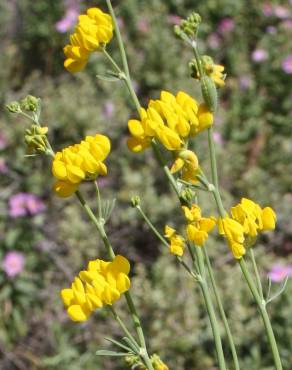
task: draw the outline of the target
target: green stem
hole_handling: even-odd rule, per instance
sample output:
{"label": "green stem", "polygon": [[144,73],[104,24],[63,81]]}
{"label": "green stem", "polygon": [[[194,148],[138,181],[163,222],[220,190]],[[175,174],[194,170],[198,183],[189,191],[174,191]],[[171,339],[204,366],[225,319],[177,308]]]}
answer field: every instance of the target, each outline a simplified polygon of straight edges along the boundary
{"label": "green stem", "polygon": [[119,73],[123,73],[123,72],[116,62],[115,61],[111,56],[106,50],[104,47],[103,50],[102,50],[104,54],[109,61],[116,70]]}
{"label": "green stem", "polygon": [[261,299],[261,298],[247,268],[244,258],[241,258],[238,262],[252,294],[256,302],[263,320],[263,321],[268,339],[272,351],[275,367],[276,370],[283,370],[280,357],[277,345],[275,338],[270,320],[266,308],[266,304],[265,300]]}
{"label": "green stem", "polygon": [[212,180],[213,183],[216,188],[217,190],[219,185],[218,182],[218,177],[217,168],[216,155],[214,142],[213,137],[213,128],[211,127],[209,128],[208,129],[208,140],[210,155],[211,164]]}
{"label": "green stem", "polygon": [[264,300],[263,290],[259,273],[256,262],[254,252],[252,247],[250,248],[249,249],[249,255],[250,253],[252,263],[256,278],[256,280],[258,291],[262,300]]}
{"label": "green stem", "polygon": [[137,343],[135,339],[129,331],[124,323],[115,310],[113,306],[109,306],[109,308],[117,322],[118,322],[120,326],[128,338],[139,348],[139,345]]}
{"label": "green stem", "polygon": [[[146,366],[147,366],[148,370],[154,370],[149,357],[147,350],[144,336],[140,320],[137,313],[136,309],[129,291],[128,290],[125,294],[126,299],[131,315],[140,343],[141,347],[141,357],[144,361]],[[96,227],[105,246],[111,260],[115,259],[115,254],[107,236],[104,227],[104,225],[101,218],[99,221],[95,216],[91,209],[82,195],[78,189],[75,194],[80,202],[85,211]]]}
{"label": "green stem", "polygon": [[206,262],[206,264],[211,283],[215,296],[215,297],[224,326],[231,351],[234,363],[235,369],[236,370],[240,370],[239,362],[238,359],[236,349],[231,331],[228,322],[224,309],[220,295],[218,289],[213,272],[210,261],[207,251],[206,245],[203,249]]}
{"label": "green stem", "polygon": [[218,362],[219,368],[221,370],[226,370],[225,360],[222,345],[220,333],[218,324],[216,316],[209,289],[206,281],[206,277],[203,252],[201,247],[194,246],[196,256],[198,263],[199,270],[201,277],[199,281],[200,286],[204,298],[205,304],[209,317],[213,335],[215,344]]}

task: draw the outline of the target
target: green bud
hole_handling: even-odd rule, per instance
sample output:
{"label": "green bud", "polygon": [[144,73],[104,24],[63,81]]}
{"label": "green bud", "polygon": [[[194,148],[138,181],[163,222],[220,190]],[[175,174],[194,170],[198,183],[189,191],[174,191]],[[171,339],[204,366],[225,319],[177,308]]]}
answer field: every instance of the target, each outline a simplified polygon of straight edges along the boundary
{"label": "green bud", "polygon": [[135,208],[135,207],[139,206],[141,201],[139,196],[135,196],[131,198],[131,206]]}
{"label": "green bud", "polygon": [[190,188],[185,188],[181,193],[180,198],[186,203],[184,204],[189,204],[192,200],[195,194],[195,192]]}
{"label": "green bud", "polygon": [[25,111],[28,111],[35,112],[38,110],[38,106],[40,101],[41,100],[31,95],[27,95],[24,99],[21,100],[20,105],[21,109]]}
{"label": "green bud", "polygon": [[47,127],[41,127],[37,125],[33,125],[28,129],[26,129],[24,139],[25,144],[27,145],[28,151],[30,153],[37,152],[42,153],[46,153],[48,149],[47,145],[46,134],[48,130]]}
{"label": "green bud", "polygon": [[206,104],[208,108],[211,112],[215,112],[217,108],[217,102],[218,98],[217,91],[214,81],[209,77],[208,76],[204,76],[200,79],[201,85],[201,87],[202,95]]}
{"label": "green bud", "polygon": [[20,104],[16,101],[14,101],[6,105],[6,109],[10,112],[13,113],[17,113],[21,111]]}

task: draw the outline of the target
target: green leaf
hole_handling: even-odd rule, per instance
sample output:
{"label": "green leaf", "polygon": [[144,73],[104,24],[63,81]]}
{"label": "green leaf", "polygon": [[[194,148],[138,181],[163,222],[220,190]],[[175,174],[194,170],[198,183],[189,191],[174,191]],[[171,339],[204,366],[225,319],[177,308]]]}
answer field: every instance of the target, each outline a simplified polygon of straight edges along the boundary
{"label": "green leaf", "polygon": [[116,345],[121,348],[122,348],[127,351],[131,352],[133,350],[120,342],[111,338],[105,337],[105,341],[106,340]]}
{"label": "green leaf", "polygon": [[97,352],[96,350],[96,355],[99,356],[103,356],[120,357],[127,356],[131,354],[132,353],[118,352],[106,350],[98,350]]}

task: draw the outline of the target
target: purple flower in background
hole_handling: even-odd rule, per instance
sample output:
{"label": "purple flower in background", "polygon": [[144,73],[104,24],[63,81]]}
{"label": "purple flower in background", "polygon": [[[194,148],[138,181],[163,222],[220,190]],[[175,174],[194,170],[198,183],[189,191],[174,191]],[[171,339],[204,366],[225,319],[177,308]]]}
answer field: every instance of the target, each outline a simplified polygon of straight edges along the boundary
{"label": "purple flower in background", "polygon": [[285,58],[282,62],[282,68],[285,73],[290,74],[292,73],[292,55],[289,55],[289,56]]}
{"label": "purple flower in background", "polygon": [[266,29],[266,32],[271,34],[275,34],[277,31],[276,27],[272,26],[268,26]]}
{"label": "purple flower in background", "polygon": [[288,30],[291,29],[292,29],[292,20],[290,19],[286,19],[288,20],[284,20],[281,24],[284,28]]}
{"label": "purple flower in background", "polygon": [[113,116],[115,109],[114,105],[111,101],[107,101],[104,105],[103,109],[103,113],[106,118],[111,118]]}
{"label": "purple flower in background", "polygon": [[286,19],[290,17],[290,13],[288,9],[283,6],[279,5],[275,6],[274,10],[274,14],[277,18],[282,19]]}
{"label": "purple flower in background", "polygon": [[14,195],[9,199],[9,214],[12,218],[23,217],[21,216],[31,215],[35,215],[45,210],[45,205],[40,198],[33,194],[27,193],[19,193]]}
{"label": "purple flower in background", "polygon": [[5,135],[1,132],[0,133],[0,150],[2,150],[6,148],[7,144],[7,140]]}
{"label": "purple flower in background", "polygon": [[12,277],[13,277],[21,273],[24,267],[25,259],[23,254],[19,252],[15,251],[9,251],[4,257],[2,264],[3,269],[7,275],[7,276]]}
{"label": "purple flower in background", "polygon": [[252,53],[251,57],[254,62],[259,63],[260,63],[268,59],[268,54],[266,50],[262,49],[255,49]]}
{"label": "purple flower in background", "polygon": [[251,87],[252,83],[252,80],[250,76],[241,76],[239,79],[239,85],[242,90],[246,90]]}
{"label": "purple flower in background", "polygon": [[268,277],[274,282],[279,282],[283,281],[286,277],[292,276],[292,266],[291,264],[286,266],[280,265],[274,265],[270,271],[269,270]]}
{"label": "purple flower in background", "polygon": [[263,5],[262,9],[263,11],[264,16],[268,17],[272,15],[273,13],[273,8],[271,4],[267,2],[266,1]]}
{"label": "purple flower in background", "polygon": [[221,134],[218,132],[214,132],[213,134],[213,138],[216,143],[220,145],[223,145],[224,143],[224,141]]}
{"label": "purple flower in background", "polygon": [[55,26],[56,26],[57,31],[61,33],[64,33],[73,28],[78,18],[79,10],[79,1],[77,0],[66,0],[65,3],[66,11],[64,17],[57,22]]}
{"label": "purple flower in background", "polygon": [[147,33],[149,30],[149,24],[147,20],[148,19],[142,18],[141,17],[138,21],[137,26],[138,30],[142,33]]}
{"label": "purple flower in background", "polygon": [[167,16],[167,20],[169,24],[175,25],[179,25],[182,19],[182,18],[176,15],[172,14],[171,14]]}
{"label": "purple flower in background", "polygon": [[7,166],[4,158],[0,158],[0,174],[6,174],[8,172],[8,168]]}
{"label": "purple flower in background", "polygon": [[216,33],[212,33],[208,36],[207,40],[208,46],[212,49],[218,49],[220,47],[221,41],[221,40],[218,34]]}
{"label": "purple flower in background", "polygon": [[220,22],[218,26],[218,31],[223,34],[224,33],[228,33],[232,31],[234,29],[235,25],[234,20],[231,18],[230,18],[226,17],[228,18],[223,18]]}

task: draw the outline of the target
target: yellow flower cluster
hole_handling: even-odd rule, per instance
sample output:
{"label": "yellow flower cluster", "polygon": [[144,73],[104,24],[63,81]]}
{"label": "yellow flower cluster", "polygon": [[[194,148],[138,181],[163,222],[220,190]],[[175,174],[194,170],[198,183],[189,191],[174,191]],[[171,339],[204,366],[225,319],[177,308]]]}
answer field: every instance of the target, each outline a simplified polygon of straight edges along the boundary
{"label": "yellow flower cluster", "polygon": [[169,248],[169,252],[172,254],[179,256],[182,256],[184,252],[185,245],[185,241],[183,237],[176,233],[176,230],[167,225],[165,227],[165,237],[170,240]]}
{"label": "yellow flower cluster", "polygon": [[79,322],[87,320],[90,315],[93,311],[106,305],[111,305],[120,298],[120,295],[128,290],[130,286],[130,280],[128,276],[130,269],[129,261],[124,257],[119,255],[111,262],[98,259],[89,262],[87,270],[82,271],[79,273],[79,277],[75,277],[70,289],[63,289],[61,292],[61,296],[64,304],[67,308],[68,316],[74,321],[79,321]]}
{"label": "yellow flower cluster", "polygon": [[128,127],[132,137],[128,139],[128,146],[131,151],[135,152],[139,152],[150,146],[152,139],[158,140],[165,148],[171,151],[179,150],[183,148],[185,140],[190,136],[194,136],[203,130],[209,127],[213,124],[213,116],[204,103],[199,105],[194,99],[184,92],[180,91],[176,96],[166,91],[162,91],[159,100],[150,100],[146,111],[143,107],[140,111],[140,120],[129,120]]}
{"label": "yellow flower cluster", "polygon": [[81,71],[86,66],[90,53],[98,50],[100,46],[109,43],[113,35],[113,24],[111,16],[105,13],[98,8],[89,8],[87,13],[79,16],[77,26],[75,27],[75,31],[70,37],[70,43],[64,47],[64,53],[66,57],[64,64],[65,67],[69,72],[74,73]]}
{"label": "yellow flower cluster", "polygon": [[109,153],[110,151],[110,140],[104,135],[98,134],[94,136],[88,136],[78,144],[67,147],[60,152],[57,152],[54,158],[52,166],[52,172],[57,181],[54,186],[54,191],[61,197],[67,197],[73,194],[77,190],[80,183],[85,180],[93,180],[99,175],[107,175],[107,167],[103,162]]}
{"label": "yellow flower cluster", "polygon": [[185,206],[181,206],[187,220],[188,224],[186,228],[187,236],[190,241],[194,242],[194,244],[199,246],[203,246],[206,241],[208,237],[208,233],[213,229],[216,224],[216,219],[213,217],[206,218],[201,216],[201,210],[199,206],[194,204],[189,208]]}
{"label": "yellow flower cluster", "polygon": [[247,243],[252,240],[262,231],[274,230],[276,222],[276,215],[271,207],[266,207],[262,209],[258,204],[244,197],[239,204],[231,208],[231,217],[227,216],[219,220],[218,225],[220,234],[225,236],[228,241],[229,246],[235,258],[240,259],[246,252]]}

